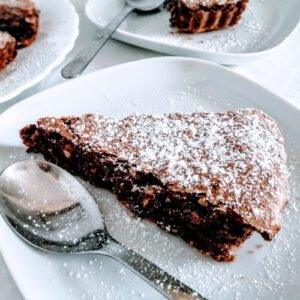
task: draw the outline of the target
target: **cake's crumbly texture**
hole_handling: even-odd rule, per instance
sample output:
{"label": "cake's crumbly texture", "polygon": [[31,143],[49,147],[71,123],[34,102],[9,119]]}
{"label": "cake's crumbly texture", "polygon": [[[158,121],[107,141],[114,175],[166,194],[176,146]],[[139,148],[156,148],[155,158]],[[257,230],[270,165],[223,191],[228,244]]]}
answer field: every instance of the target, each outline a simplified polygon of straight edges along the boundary
{"label": "cake's crumbly texture", "polygon": [[31,0],[0,0],[0,31],[4,31],[9,33],[11,35],[16,39],[18,48],[26,47],[32,44],[32,42],[36,39],[38,31],[39,23],[39,11]]}
{"label": "cake's crumbly texture", "polygon": [[231,261],[234,257],[231,250],[240,245],[256,230],[267,240],[271,240],[281,227],[281,211],[287,202],[288,176],[283,138],[274,120],[264,113],[253,109],[246,109],[233,112],[215,113],[198,112],[189,114],[179,113],[167,114],[162,116],[146,115],[133,115],[121,120],[92,114],[79,117],[53,118],[49,117],[38,120],[37,124],[30,125],[21,130],[21,137],[28,150],[43,154],[46,159],[89,181],[94,185],[107,188],[113,191],[124,204],[137,216],[150,219],[169,232],[179,235],[192,246],[220,261]]}
{"label": "cake's crumbly texture", "polygon": [[0,70],[4,68],[7,64],[14,60],[16,56],[16,40],[10,35],[8,33],[0,32]]}
{"label": "cake's crumbly texture", "polygon": [[217,1],[189,0],[173,0],[168,6],[171,13],[170,23],[172,27],[176,28],[178,32],[189,33],[199,33],[203,32],[223,29],[230,26],[235,26],[241,18],[243,13],[247,6],[248,0],[229,1]]}

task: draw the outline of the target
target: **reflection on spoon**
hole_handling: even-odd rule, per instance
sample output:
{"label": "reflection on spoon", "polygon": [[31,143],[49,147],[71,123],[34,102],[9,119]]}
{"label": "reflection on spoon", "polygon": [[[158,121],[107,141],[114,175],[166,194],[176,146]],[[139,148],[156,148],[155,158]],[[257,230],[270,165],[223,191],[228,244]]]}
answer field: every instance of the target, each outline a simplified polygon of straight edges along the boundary
{"label": "reflection on spoon", "polygon": [[167,298],[174,299],[204,299],[199,294],[152,263],[141,256],[115,240],[108,232],[98,206],[92,197],[79,181],[67,172],[55,165],[42,161],[20,161],[8,167],[0,176],[0,210],[4,218],[13,230],[28,243],[40,249],[53,252],[78,254],[87,253],[96,253],[112,257],[124,264],[141,277]]}

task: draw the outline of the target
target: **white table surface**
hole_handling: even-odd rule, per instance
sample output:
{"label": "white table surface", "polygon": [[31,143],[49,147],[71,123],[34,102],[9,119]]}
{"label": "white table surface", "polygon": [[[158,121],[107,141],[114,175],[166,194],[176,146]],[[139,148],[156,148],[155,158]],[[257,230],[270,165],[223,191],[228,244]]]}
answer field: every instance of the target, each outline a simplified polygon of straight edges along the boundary
{"label": "white table surface", "polygon": [[[258,82],[281,96],[293,105],[300,108],[300,25],[291,38],[287,41],[283,47],[265,59],[243,66],[233,67],[237,72],[246,76]],[[60,70],[62,66],[67,61],[84,45],[90,41],[97,31],[94,25],[88,21],[84,14],[84,10],[85,0],[72,0],[80,17],[80,34],[74,49],[68,56],[63,64],[53,71],[50,75],[41,82],[10,101],[0,105],[0,113],[4,111],[14,104],[40,91],[64,81],[60,75]],[[114,41],[110,41],[90,65],[86,71],[86,73],[101,69],[109,66],[140,59],[157,56],[161,56],[161,54],[130,46]],[[8,271],[0,252],[0,299],[18,300],[23,299]]]}

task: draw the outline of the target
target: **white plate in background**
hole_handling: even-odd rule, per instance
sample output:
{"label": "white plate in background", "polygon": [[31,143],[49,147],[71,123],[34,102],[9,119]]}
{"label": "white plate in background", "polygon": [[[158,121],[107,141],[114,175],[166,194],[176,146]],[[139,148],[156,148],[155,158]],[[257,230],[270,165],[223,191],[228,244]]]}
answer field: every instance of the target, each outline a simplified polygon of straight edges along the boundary
{"label": "white plate in background", "polygon": [[[296,28],[300,20],[300,0],[294,0],[282,1],[280,0],[250,0],[247,8],[243,15],[242,19],[237,26],[222,30],[198,34],[178,34],[170,27],[169,23],[170,13],[166,11],[151,15],[143,15],[133,14],[128,17],[114,35],[114,38],[127,43],[152,50],[168,54],[200,58],[223,64],[232,65],[246,63],[263,57],[282,45],[285,39],[289,37]],[[86,7],[86,13],[90,20],[100,27],[102,27],[120,11],[124,5],[124,0],[88,0]]]}
{"label": "white plate in background", "polygon": [[[102,70],[65,83],[35,95],[13,106],[0,116],[0,170],[18,159],[30,158],[20,140],[18,131],[24,126],[34,122],[42,116],[80,115],[86,113],[98,113],[116,117],[123,117],[133,113],[153,113],[157,114],[182,111],[187,112],[203,110],[210,111],[220,111],[251,107],[263,110],[276,119],[285,138],[291,173],[291,193],[290,202],[284,213],[283,227],[273,242],[267,242],[257,235],[248,240],[237,253],[237,260],[232,263],[219,263],[198,253],[179,238],[164,232],[152,223],[132,218],[130,214],[110,192],[87,185],[104,212],[109,231],[118,239],[191,286],[209,299],[219,300],[228,299],[258,300],[280,299],[299,300],[300,264],[300,197],[300,131],[299,122],[300,112],[275,95],[258,85],[218,65],[193,59],[165,57],[134,62]],[[156,292],[119,264],[106,257],[96,256],[47,255],[28,246],[15,235],[0,217],[0,248],[7,264],[15,280],[26,299],[34,300],[73,299],[113,300],[162,299]]]}
{"label": "white plate in background", "polygon": [[38,37],[34,43],[28,47],[18,50],[18,54],[15,60],[4,69],[0,71],[0,103],[8,100],[16,96],[21,92],[39,82],[50,73],[50,71],[60,64],[73,47],[79,32],[79,19],[74,7],[69,0],[53,0],[49,1],[39,0],[33,0],[40,11],[40,21]]}

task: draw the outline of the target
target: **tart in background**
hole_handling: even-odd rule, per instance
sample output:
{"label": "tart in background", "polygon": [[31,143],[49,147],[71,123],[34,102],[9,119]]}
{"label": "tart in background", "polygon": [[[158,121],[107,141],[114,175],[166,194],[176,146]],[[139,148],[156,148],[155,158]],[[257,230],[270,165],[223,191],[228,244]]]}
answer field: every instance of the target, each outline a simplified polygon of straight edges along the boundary
{"label": "tart in background", "polygon": [[171,18],[170,20],[171,26],[176,28],[178,32],[195,33],[199,33],[203,32],[223,29],[227,27],[236,25],[239,21],[247,5],[248,0],[174,0],[168,5],[171,12]]}

